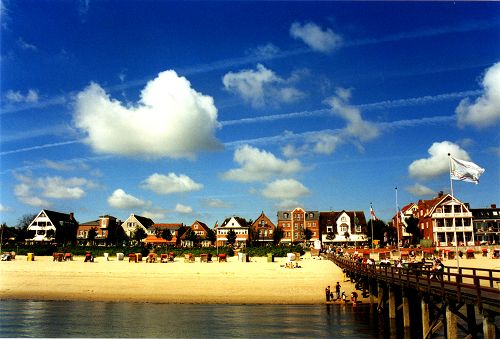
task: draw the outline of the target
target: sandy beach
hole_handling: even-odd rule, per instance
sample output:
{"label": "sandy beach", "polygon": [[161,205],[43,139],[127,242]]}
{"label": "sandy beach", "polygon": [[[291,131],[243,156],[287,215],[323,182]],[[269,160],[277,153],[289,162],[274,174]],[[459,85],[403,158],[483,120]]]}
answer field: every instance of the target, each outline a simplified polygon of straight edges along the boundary
{"label": "sandy beach", "polygon": [[[97,257],[93,263],[85,263],[83,257],[75,257],[73,261],[54,262],[52,257],[36,257],[34,261],[27,261],[25,256],[17,256],[15,261],[0,262],[0,299],[69,300],[144,302],[159,303],[279,304],[319,304],[325,302],[324,289],[329,285],[333,288],[337,281],[341,282],[342,288],[348,296],[355,289],[351,282],[343,282],[342,270],[330,261],[312,257],[308,254],[303,256],[299,263],[301,267],[292,269],[284,268],[286,258],[275,258],[275,262],[267,262],[267,258],[259,257],[252,258],[248,263],[238,262],[238,257],[230,257],[227,262],[200,263],[198,257],[194,263],[185,263],[183,258],[176,258],[174,262],[164,263],[128,262],[127,257],[123,262],[111,257],[107,262],[104,257]],[[460,267],[500,269],[500,260],[478,257],[470,260],[460,259]],[[445,266],[456,266],[456,260],[445,260]]]}
{"label": "sandy beach", "polygon": [[200,303],[275,304],[314,304],[325,303],[324,290],[327,285],[333,286],[340,280],[343,289],[348,295],[355,289],[352,283],[342,281],[342,271],[330,261],[311,257],[307,253],[299,262],[300,268],[289,269],[283,267],[287,258],[275,258],[275,262],[267,262],[267,258],[261,257],[251,258],[250,263],[238,262],[238,257],[230,257],[227,262],[200,263],[198,257],[194,263],[185,263],[183,258],[175,258],[175,262],[165,263],[128,262],[127,258],[123,261],[118,261],[116,257],[106,261],[104,257],[97,257],[93,263],[85,262],[83,257],[75,257],[73,261],[54,262],[52,257],[36,257],[34,261],[27,261],[25,256],[17,256],[15,261],[0,262],[0,299],[71,300],[145,302],[160,303]]}

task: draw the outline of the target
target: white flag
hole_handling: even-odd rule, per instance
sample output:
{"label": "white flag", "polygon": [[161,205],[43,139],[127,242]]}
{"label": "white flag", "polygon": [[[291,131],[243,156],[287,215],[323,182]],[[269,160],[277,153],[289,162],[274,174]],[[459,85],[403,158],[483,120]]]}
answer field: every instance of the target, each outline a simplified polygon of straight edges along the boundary
{"label": "white flag", "polygon": [[451,156],[451,174],[450,172],[451,179],[464,181],[471,182],[478,184],[480,175],[486,170],[472,162],[456,159]]}
{"label": "white flag", "polygon": [[405,217],[402,211],[400,209],[399,213],[402,225],[406,226],[404,227],[408,226],[406,222]]}

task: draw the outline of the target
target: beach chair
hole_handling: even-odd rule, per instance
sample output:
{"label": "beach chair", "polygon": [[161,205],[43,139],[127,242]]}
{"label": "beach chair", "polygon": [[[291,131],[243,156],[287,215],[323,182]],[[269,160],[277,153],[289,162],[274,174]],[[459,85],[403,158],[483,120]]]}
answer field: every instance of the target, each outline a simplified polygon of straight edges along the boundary
{"label": "beach chair", "polygon": [[135,253],[130,253],[129,256],[129,262],[134,261],[132,262],[137,262],[137,257]]}
{"label": "beach chair", "polygon": [[212,254],[210,253],[208,254],[207,255],[207,261],[208,263],[212,262]]}
{"label": "beach chair", "polygon": [[218,257],[218,261],[221,262],[227,262],[227,254],[219,254]]}
{"label": "beach chair", "polygon": [[149,253],[147,259],[146,257],[146,262],[153,263],[155,263],[157,259],[157,254],[155,253]]}
{"label": "beach chair", "polygon": [[163,263],[168,263],[169,259],[169,258],[168,254],[161,254],[160,258],[160,262]]}
{"label": "beach chair", "polygon": [[71,253],[65,253],[64,256],[64,260],[67,261],[72,261],[73,259],[73,257]]}
{"label": "beach chair", "polygon": [[93,262],[94,260],[94,258],[91,252],[86,252],[84,262]]}
{"label": "beach chair", "polygon": [[208,262],[208,255],[206,254],[200,254],[200,262],[203,263],[203,262],[206,263]]}
{"label": "beach chair", "polygon": [[185,254],[184,257],[184,262],[187,263],[194,263],[195,261],[195,259],[192,253],[188,253],[190,254]]}
{"label": "beach chair", "polygon": [[173,262],[175,257],[175,253],[173,252],[169,252],[168,260]]}

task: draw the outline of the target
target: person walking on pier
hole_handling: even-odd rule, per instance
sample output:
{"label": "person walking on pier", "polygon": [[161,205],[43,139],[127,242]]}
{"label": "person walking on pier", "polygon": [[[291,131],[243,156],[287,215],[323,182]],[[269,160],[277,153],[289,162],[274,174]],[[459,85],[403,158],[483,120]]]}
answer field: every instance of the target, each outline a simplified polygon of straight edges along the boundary
{"label": "person walking on pier", "polygon": [[330,286],[328,286],[325,290],[326,301],[329,302],[330,300]]}
{"label": "person walking on pier", "polygon": [[336,295],[336,300],[339,300],[341,297],[341,286],[338,281],[335,287]]}

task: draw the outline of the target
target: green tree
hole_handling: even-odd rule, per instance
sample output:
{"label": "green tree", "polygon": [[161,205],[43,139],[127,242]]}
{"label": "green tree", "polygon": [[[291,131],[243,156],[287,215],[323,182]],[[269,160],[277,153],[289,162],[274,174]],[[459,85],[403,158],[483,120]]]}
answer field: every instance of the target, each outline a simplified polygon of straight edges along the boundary
{"label": "green tree", "polygon": [[207,237],[207,241],[208,239],[212,244],[215,243],[216,239],[216,235],[214,230],[212,229],[208,229],[206,237]]}
{"label": "green tree", "polygon": [[309,241],[312,237],[313,233],[309,228],[306,228],[304,231],[304,236],[306,241],[309,242]]}
{"label": "green tree", "polygon": [[87,240],[93,245],[95,245],[95,241],[97,234],[97,229],[94,227],[92,227],[88,232],[87,236]]}
{"label": "green tree", "polygon": [[194,244],[192,245],[196,245],[199,241],[199,238],[197,234],[190,228],[186,231],[186,234],[185,239],[192,242]]}
{"label": "green tree", "polygon": [[19,242],[21,242],[26,239],[30,239],[34,237],[36,232],[32,231],[28,232],[28,227],[35,218],[36,218],[37,214],[32,213],[34,214],[25,214],[20,217],[16,226],[16,228],[20,229],[19,235],[17,239],[15,239]]}
{"label": "green tree", "polygon": [[405,219],[407,225],[406,228],[406,232],[410,233],[412,235],[411,240],[411,244],[415,244],[419,243],[420,239],[420,230],[418,225],[419,221],[418,219],[412,216],[410,217]]}
{"label": "green tree", "polygon": [[173,237],[171,232],[170,229],[164,229],[161,233],[161,237],[166,240],[169,241],[171,241]]}
{"label": "green tree", "polygon": [[237,236],[235,231],[231,229],[227,234],[226,236],[227,240],[227,243],[233,246],[236,241]]}
{"label": "green tree", "polygon": [[274,232],[273,235],[273,241],[275,246],[277,246],[280,242],[284,235],[284,231],[283,231],[282,227],[277,227]]}
{"label": "green tree", "polygon": [[135,230],[134,229],[133,237],[131,237],[139,243],[141,243],[143,239],[145,239],[147,236],[146,232],[142,227],[138,226],[137,226]]}
{"label": "green tree", "polygon": [[112,243],[117,244],[115,245],[120,245],[129,241],[129,237],[127,235],[125,231],[122,226],[117,226],[114,231],[111,238],[108,240]]}

